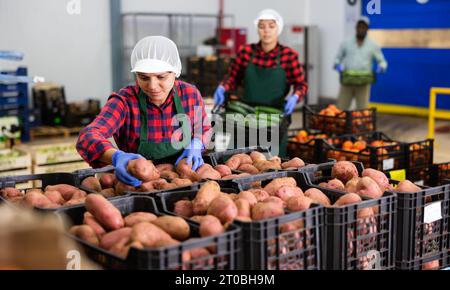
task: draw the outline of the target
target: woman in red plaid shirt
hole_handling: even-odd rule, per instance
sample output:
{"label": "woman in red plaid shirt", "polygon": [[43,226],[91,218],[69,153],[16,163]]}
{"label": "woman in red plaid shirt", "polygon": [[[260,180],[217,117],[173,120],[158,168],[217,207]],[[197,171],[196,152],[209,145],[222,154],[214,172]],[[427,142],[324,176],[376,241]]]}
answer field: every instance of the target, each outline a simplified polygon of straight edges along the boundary
{"label": "woman in red plaid shirt", "polygon": [[[136,44],[131,56],[132,72],[136,74],[136,85],[126,87],[111,95],[100,113],[93,122],[81,131],[77,144],[77,149],[84,160],[94,167],[100,167],[111,164],[115,166],[116,177],[123,183],[134,186],[139,186],[141,181],[132,176],[126,171],[128,161],[142,157],[163,162],[172,162],[176,160],[176,164],[185,157],[194,171],[204,163],[201,155],[202,149],[207,147],[212,132],[210,123],[206,115],[202,98],[200,93],[194,86],[176,79],[181,74],[181,63],[176,45],[170,40],[161,36],[151,36],[143,39]],[[119,151],[106,139],[113,136]]]}
{"label": "woman in red plaid shirt", "polygon": [[[243,47],[239,52],[235,60],[231,65],[229,69],[228,74],[216,90],[214,95],[215,105],[220,107],[225,101],[225,92],[237,89],[238,86],[243,85],[245,93],[240,100],[252,106],[270,106],[284,111],[284,115],[291,115],[297,103],[301,101],[306,95],[308,86],[305,80],[304,74],[298,58],[298,53],[292,49],[278,43],[278,38],[282,31],[283,27],[283,19],[277,12],[271,9],[265,9],[259,13],[255,21],[255,25],[258,31],[260,41],[255,44],[250,44]],[[282,140],[285,144],[280,144],[280,150],[284,150],[287,143],[287,134]],[[293,89],[292,93],[286,98],[292,87]],[[282,151],[279,154],[284,155]]]}

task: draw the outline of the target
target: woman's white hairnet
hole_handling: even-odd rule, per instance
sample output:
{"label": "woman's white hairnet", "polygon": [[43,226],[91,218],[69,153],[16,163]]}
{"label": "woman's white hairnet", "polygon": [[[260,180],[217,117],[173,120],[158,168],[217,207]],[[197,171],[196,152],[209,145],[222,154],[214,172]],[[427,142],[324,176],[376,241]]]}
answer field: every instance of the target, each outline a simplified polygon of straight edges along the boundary
{"label": "woman's white hairnet", "polygon": [[176,44],[171,40],[162,36],[150,36],[142,39],[137,43],[132,52],[131,57],[131,65],[132,69],[131,72],[152,73],[160,73],[169,71],[175,73],[177,78],[180,76],[182,67],[181,62]]}
{"label": "woman's white hairnet", "polygon": [[283,29],[284,23],[283,19],[280,14],[276,11],[272,9],[264,9],[258,13],[258,15],[254,22],[256,28],[258,28],[259,21],[262,20],[275,20],[276,23],[278,27],[278,35],[280,35]]}

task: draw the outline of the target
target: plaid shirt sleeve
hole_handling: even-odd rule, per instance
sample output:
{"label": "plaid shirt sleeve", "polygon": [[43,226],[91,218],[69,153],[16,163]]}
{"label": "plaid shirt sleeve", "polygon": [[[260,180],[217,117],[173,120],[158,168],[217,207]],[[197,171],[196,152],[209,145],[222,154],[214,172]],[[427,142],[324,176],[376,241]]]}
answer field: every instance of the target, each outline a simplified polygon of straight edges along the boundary
{"label": "plaid shirt sleeve", "polygon": [[305,82],[305,77],[303,69],[300,63],[298,53],[294,50],[286,47],[283,52],[282,58],[286,58],[286,62],[287,67],[285,68],[288,81],[288,83],[294,87],[294,93],[299,96],[299,102],[304,99],[307,93],[308,89],[308,85],[306,81]]}
{"label": "plaid shirt sleeve", "polygon": [[242,83],[244,76],[245,70],[250,60],[250,56],[252,50],[250,45],[246,45],[239,51],[235,59],[232,61],[228,70],[228,73],[222,83],[226,91],[232,90],[236,90]]}
{"label": "plaid shirt sleeve", "polygon": [[113,136],[113,135],[123,124],[127,115],[127,106],[122,97],[116,94],[112,94],[98,116],[95,119],[92,123],[87,126],[81,131],[78,139],[76,148],[82,158],[94,168],[102,167],[107,165],[99,160],[105,151],[115,148],[107,139]]}

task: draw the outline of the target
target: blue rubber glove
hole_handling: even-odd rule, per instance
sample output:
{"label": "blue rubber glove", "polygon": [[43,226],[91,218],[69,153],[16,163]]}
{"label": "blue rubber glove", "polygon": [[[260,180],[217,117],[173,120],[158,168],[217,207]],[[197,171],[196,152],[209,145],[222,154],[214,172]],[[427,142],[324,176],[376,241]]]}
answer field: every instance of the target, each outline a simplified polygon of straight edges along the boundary
{"label": "blue rubber glove", "polygon": [[194,138],[189,145],[183,152],[177,160],[175,164],[176,166],[182,159],[187,158],[186,163],[189,164],[193,164],[192,166],[192,170],[196,171],[198,168],[204,164],[204,161],[202,157],[202,152],[203,146],[202,141],[198,138]]}
{"label": "blue rubber glove", "polygon": [[341,64],[336,64],[334,68],[336,68],[334,69],[340,73],[342,73],[344,70],[344,66]]}
{"label": "blue rubber glove", "polygon": [[299,96],[295,94],[289,96],[285,105],[284,110],[284,114],[286,115],[290,115],[292,114],[297,103],[299,99]]}
{"label": "blue rubber glove", "polygon": [[384,67],[380,66],[378,66],[376,72],[378,74],[385,73],[386,71],[386,69]]}
{"label": "blue rubber glove", "polygon": [[219,85],[215,91],[214,94],[214,102],[216,106],[221,106],[225,101],[225,88],[221,85]]}
{"label": "blue rubber glove", "polygon": [[141,185],[142,181],[129,174],[127,170],[128,161],[144,157],[140,155],[132,153],[128,153],[118,150],[112,155],[112,163],[115,168],[115,175],[119,181],[125,184],[130,185],[136,187]]}

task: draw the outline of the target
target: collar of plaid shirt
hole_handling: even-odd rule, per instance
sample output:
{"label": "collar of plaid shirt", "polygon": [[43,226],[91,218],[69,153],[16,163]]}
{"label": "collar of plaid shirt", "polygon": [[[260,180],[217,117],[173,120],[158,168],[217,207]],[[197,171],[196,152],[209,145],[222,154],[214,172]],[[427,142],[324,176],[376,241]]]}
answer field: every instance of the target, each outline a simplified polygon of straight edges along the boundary
{"label": "collar of plaid shirt", "polygon": [[[173,91],[174,89],[178,89],[178,82],[179,81],[175,80],[173,88],[170,92],[166,99],[161,105],[162,106],[158,106],[152,102],[151,101],[149,97],[148,100],[147,105],[158,109],[161,110],[165,110],[168,106],[172,106],[173,104]],[[136,80],[136,88],[135,95],[137,96],[139,92],[138,91],[140,88]]]}

